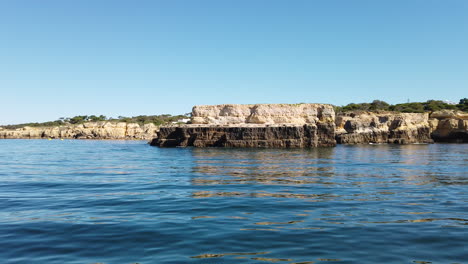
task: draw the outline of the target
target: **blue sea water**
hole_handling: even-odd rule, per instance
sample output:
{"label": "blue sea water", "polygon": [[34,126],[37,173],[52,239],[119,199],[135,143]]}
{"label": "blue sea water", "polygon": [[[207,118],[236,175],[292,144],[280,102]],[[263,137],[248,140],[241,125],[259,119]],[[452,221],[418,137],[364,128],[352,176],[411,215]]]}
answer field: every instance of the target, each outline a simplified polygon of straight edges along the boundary
{"label": "blue sea water", "polygon": [[33,140],[0,140],[0,263],[271,263],[468,263],[468,145],[455,144],[342,146],[306,150],[260,149],[176,148],[168,149],[152,147],[141,141]]}

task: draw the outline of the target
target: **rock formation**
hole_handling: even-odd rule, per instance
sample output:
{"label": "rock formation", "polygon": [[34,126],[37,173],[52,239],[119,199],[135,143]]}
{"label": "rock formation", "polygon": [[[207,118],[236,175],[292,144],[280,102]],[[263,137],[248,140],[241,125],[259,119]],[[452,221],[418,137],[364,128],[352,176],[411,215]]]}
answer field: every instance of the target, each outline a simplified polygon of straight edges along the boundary
{"label": "rock formation", "polygon": [[463,112],[450,110],[443,110],[441,111],[433,112],[430,116],[429,123],[431,128],[432,134],[432,138],[437,142],[465,143],[468,143],[468,114]]}
{"label": "rock formation", "polygon": [[253,148],[257,147],[268,148],[297,148],[327,146],[335,146],[336,142],[334,138],[334,125],[331,123],[316,123],[318,124],[294,125],[253,125],[231,126],[208,126],[186,125],[175,127],[162,127],[158,134],[158,138],[154,139],[150,144],[162,147],[184,147],[188,146],[203,147],[248,147]]}
{"label": "rock formation", "polygon": [[158,133],[158,138],[151,141],[152,145],[164,147],[188,146],[203,147],[274,147],[287,148],[331,146],[336,145],[335,136],[334,111],[332,105],[316,104],[297,104],[293,105],[281,104],[259,104],[257,105],[231,105],[195,106],[192,111],[192,124],[188,125],[162,127]]}
{"label": "rock formation", "polygon": [[451,110],[428,113],[369,112],[361,111],[341,113],[336,116],[331,105],[317,104],[298,104],[294,105],[282,104],[261,104],[257,105],[229,105],[195,106],[192,111],[192,125],[161,127],[157,138],[152,141],[152,145],[164,147],[190,146],[201,147],[295,147],[310,147],[333,146],[337,143],[342,144],[358,144],[381,143],[404,144],[443,142],[468,142],[468,114]]}
{"label": "rock formation", "polygon": [[319,122],[329,122],[334,120],[335,114],[333,106],[324,104],[265,104],[243,105],[224,104],[222,105],[215,105],[195,106],[192,110],[192,124],[226,125],[233,124],[297,124],[301,125],[306,124],[313,124]]}
{"label": "rock formation", "polygon": [[438,142],[468,143],[468,114],[460,111],[444,110],[431,113],[366,112],[358,111],[335,114],[333,106],[324,104],[270,104],[238,105],[227,104],[208,106],[195,106],[192,111],[191,125],[173,125],[158,127],[152,124],[140,125],[135,123],[97,122],[89,122],[78,125],[68,125],[56,127],[27,127],[16,129],[0,129],[0,139],[29,138],[107,139],[132,139],[151,140],[152,145],[164,147],[190,146],[201,147],[254,147],[295,148],[333,146],[337,143],[344,144],[392,143],[399,144],[427,143]]}
{"label": "rock formation", "polygon": [[159,128],[153,124],[146,124],[141,126],[135,123],[127,123],[121,122],[117,123],[113,122],[87,122],[87,123],[76,125],[69,125],[53,127],[26,127],[15,129],[0,129],[0,139],[29,139],[52,138],[83,139],[129,139],[148,140],[154,138]]}
{"label": "rock formation", "polygon": [[431,131],[428,120],[429,116],[427,113],[398,113],[390,112],[380,113],[364,112],[351,112],[339,114],[336,118],[336,139],[339,144],[352,144],[385,143],[407,144],[418,143],[433,143],[430,134]]}
{"label": "rock formation", "polygon": [[339,144],[357,144],[380,143],[392,143],[405,144],[420,143],[443,142],[464,143],[468,143],[468,114],[462,112],[451,110],[443,110],[430,113],[404,113],[386,112],[376,113],[359,111],[343,113],[338,114],[336,118],[336,139]]}

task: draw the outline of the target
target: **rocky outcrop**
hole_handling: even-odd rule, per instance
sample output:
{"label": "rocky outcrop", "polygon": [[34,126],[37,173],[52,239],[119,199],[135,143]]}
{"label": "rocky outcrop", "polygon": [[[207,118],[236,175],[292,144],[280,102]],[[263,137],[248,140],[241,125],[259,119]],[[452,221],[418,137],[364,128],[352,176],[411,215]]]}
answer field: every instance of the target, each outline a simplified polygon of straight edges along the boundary
{"label": "rocky outcrop", "polygon": [[53,127],[25,127],[17,129],[0,129],[0,139],[29,139],[52,138],[77,139],[125,139],[148,140],[154,138],[159,128],[153,124],[146,124],[141,126],[135,123],[127,123],[121,122],[117,123],[113,122],[87,122],[87,123],[76,125],[69,125]]}
{"label": "rocky outcrop", "polygon": [[441,111],[433,112],[430,116],[429,122],[431,129],[432,133],[431,135],[435,142],[465,143],[468,143],[468,114],[463,112],[450,110],[443,110]]}
{"label": "rocky outcrop", "polygon": [[337,143],[342,144],[379,144],[383,143],[400,144],[428,143],[439,142],[467,142],[468,115],[462,112],[450,111],[435,112],[431,114],[427,113],[367,112],[363,111],[340,113],[336,117],[332,105],[314,104],[299,104],[295,105],[279,104],[270,104],[266,105],[229,105],[195,106],[192,111],[192,125],[162,127],[157,138],[152,141],[152,145],[163,147],[183,147],[187,146],[204,147],[293,147],[298,148],[328,146],[333,146]]}
{"label": "rocky outcrop", "polygon": [[428,121],[429,117],[428,113],[400,113],[388,112],[382,113],[360,112],[340,113],[336,118],[336,139],[338,144],[357,144],[380,143],[413,144],[411,143],[432,143],[431,134],[431,128]]}
{"label": "rocky outcrop", "polygon": [[403,144],[422,143],[441,142],[464,143],[468,143],[468,114],[463,112],[451,110],[444,110],[431,113],[406,113],[384,112],[380,113],[362,112],[351,112],[338,114],[335,120],[336,126],[336,139],[338,144],[357,144],[380,143],[394,143]]}
{"label": "rocky outcrop", "polygon": [[157,138],[152,141],[150,145],[164,147],[185,147],[189,146],[200,147],[245,147],[254,148],[258,147],[265,148],[297,148],[335,146],[334,132],[335,128],[333,123],[316,123],[318,124],[295,125],[257,125],[225,126],[210,126],[186,125],[175,127],[161,127]]}
{"label": "rocky outcrop", "polygon": [[293,105],[281,104],[260,104],[256,105],[231,105],[195,106],[192,111],[191,125],[161,127],[157,138],[152,141],[151,145],[163,147],[191,146],[200,147],[259,147],[282,148],[296,148],[330,146],[336,145],[335,137],[334,111],[332,105],[318,104],[297,104]]}

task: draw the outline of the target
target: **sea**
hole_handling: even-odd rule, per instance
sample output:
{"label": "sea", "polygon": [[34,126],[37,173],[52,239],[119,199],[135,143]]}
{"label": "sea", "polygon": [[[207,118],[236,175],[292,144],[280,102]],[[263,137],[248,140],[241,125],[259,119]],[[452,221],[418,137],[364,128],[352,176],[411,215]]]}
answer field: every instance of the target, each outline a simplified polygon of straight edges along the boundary
{"label": "sea", "polygon": [[81,263],[85,264],[106,263],[259,263],[317,264],[364,263],[439,263],[443,264],[468,263],[468,145],[459,144],[338,146],[334,148],[294,149],[165,148],[151,147],[144,141],[42,140],[0,140],[0,263]]}

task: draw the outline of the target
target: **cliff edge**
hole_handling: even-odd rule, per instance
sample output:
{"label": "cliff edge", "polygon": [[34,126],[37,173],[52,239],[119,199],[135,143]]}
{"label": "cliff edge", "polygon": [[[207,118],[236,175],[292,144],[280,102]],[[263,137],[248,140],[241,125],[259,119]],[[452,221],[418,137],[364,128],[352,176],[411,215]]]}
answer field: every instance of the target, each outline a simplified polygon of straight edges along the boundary
{"label": "cliff edge", "polygon": [[192,110],[192,124],[226,125],[235,124],[293,124],[297,125],[312,124],[319,122],[328,122],[333,121],[335,117],[335,113],[332,105],[322,104],[254,104],[246,105],[224,104],[222,105],[214,105],[194,106]]}
{"label": "cliff edge", "polygon": [[163,147],[191,146],[200,147],[264,147],[295,148],[329,146],[336,146],[334,119],[335,115],[333,106],[324,104],[263,104],[243,105],[223,104],[225,105],[201,106],[195,106],[192,110],[192,124],[188,125],[161,127],[157,138],[152,141],[151,145]]}

